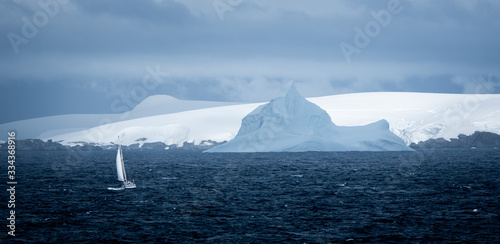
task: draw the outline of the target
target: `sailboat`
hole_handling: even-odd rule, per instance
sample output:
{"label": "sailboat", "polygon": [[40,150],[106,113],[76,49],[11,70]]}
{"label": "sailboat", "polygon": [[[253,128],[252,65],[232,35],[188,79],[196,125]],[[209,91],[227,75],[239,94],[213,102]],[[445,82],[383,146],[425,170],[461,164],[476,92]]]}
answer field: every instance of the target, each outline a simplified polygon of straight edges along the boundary
{"label": "sailboat", "polygon": [[116,159],[117,177],[119,181],[123,182],[123,184],[121,188],[108,188],[111,190],[119,190],[136,188],[136,186],[134,182],[128,180],[127,177],[125,168],[124,164],[123,155],[121,147],[121,145],[119,145],[117,152]]}

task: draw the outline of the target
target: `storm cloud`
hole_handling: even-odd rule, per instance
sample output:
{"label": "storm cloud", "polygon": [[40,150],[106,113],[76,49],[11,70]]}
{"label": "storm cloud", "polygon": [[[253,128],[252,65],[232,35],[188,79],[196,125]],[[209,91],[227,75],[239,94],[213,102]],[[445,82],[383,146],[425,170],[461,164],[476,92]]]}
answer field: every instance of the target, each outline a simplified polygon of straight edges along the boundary
{"label": "storm cloud", "polygon": [[158,67],[167,74],[156,89],[149,91],[147,95],[166,94],[182,99],[255,102],[267,100],[277,95],[284,84],[293,81],[304,96],[318,96],[344,93],[378,91],[401,91],[457,93],[474,91],[474,84],[486,83],[491,93],[499,93],[498,70],[500,62],[500,3],[496,1],[425,1],[391,0],[363,1],[209,0],[97,1],[42,0],[38,1],[1,1],[0,8],[2,12],[0,30],[4,37],[0,39],[0,96],[14,102],[1,105],[2,111],[13,109],[12,117],[2,119],[0,123],[25,118],[66,113],[109,113],[111,102],[140,84],[150,69]]}

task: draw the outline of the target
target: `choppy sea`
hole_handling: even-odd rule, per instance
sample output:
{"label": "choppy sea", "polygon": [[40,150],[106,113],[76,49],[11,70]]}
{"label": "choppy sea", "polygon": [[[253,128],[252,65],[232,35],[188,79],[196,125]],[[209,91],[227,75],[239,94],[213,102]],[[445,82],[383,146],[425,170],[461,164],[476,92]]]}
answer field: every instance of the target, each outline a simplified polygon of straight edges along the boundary
{"label": "choppy sea", "polygon": [[[408,152],[341,152],[210,154],[195,152],[149,151],[124,151],[127,174],[136,182],[138,188],[112,192],[108,187],[119,187],[114,166],[116,151],[17,152],[16,169],[16,237],[6,237],[9,213],[7,208],[8,192],[2,189],[0,215],[0,243],[134,243],[138,242],[161,243],[363,243],[428,243],[455,242],[500,243],[500,150],[447,150]],[[7,154],[3,151],[0,155],[5,160],[3,178],[7,181]]]}

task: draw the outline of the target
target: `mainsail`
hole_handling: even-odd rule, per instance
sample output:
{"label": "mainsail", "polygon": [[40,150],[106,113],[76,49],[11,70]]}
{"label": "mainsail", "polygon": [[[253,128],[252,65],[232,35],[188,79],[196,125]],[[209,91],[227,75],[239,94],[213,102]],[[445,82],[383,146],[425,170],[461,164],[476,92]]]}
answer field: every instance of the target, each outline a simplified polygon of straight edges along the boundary
{"label": "mainsail", "polygon": [[121,149],[121,145],[120,145],[117,152],[116,161],[117,172],[118,180],[123,182],[127,180],[126,174],[124,166],[122,151]]}
{"label": "mainsail", "polygon": [[132,181],[128,181],[124,165],[123,154],[122,149],[120,144],[117,151],[116,160],[117,177],[119,181],[123,182],[123,185],[119,188],[108,187],[109,190],[117,190],[132,189],[136,188],[136,186],[133,180]]}

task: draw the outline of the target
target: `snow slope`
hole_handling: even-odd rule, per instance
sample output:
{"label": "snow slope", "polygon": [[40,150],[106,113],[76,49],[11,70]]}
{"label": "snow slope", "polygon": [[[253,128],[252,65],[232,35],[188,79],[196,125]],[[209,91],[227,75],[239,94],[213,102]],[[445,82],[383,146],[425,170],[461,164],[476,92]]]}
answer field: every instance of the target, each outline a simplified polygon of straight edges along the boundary
{"label": "snow slope", "polygon": [[[18,139],[33,138],[58,140],[67,145],[74,145],[82,141],[107,145],[116,142],[118,133],[126,129],[127,142],[134,143],[154,142],[159,134],[162,142],[181,142],[186,141],[199,143],[203,140],[225,141],[233,139],[239,130],[242,119],[262,103],[233,105],[221,103],[210,104],[218,107],[201,107],[212,102],[197,101],[193,103],[180,100],[173,105],[175,101],[169,97],[157,99],[153,97],[136,106],[132,112],[121,114],[79,115],[66,115],[46,117],[0,124],[0,133],[6,134],[10,130],[16,130]],[[383,119],[387,120],[391,131],[402,138],[407,144],[438,138],[456,138],[461,133],[469,135],[476,131],[485,131],[500,134],[500,95],[404,93],[398,92],[386,93],[359,93],[310,98],[308,100],[318,105],[328,113],[335,124],[339,126],[354,126],[370,124]],[[185,134],[170,134],[169,129],[173,126],[182,127]],[[146,140],[135,141],[146,137]]]}
{"label": "snow slope", "polygon": [[45,140],[51,139],[55,141],[59,141],[67,145],[77,145],[83,142],[88,142],[103,145],[117,144],[128,145],[137,144],[141,145],[145,143],[156,142],[162,142],[168,145],[174,144],[181,145],[185,142],[190,142],[198,144],[204,140],[223,141],[232,138],[236,135],[237,129],[232,128],[241,124],[241,119],[255,108],[255,104],[245,104],[186,111],[182,112],[162,115],[152,116],[130,120],[99,126],[76,132],[69,133],[43,138]]}
{"label": "snow slope", "polygon": [[[79,131],[102,125],[151,116],[175,113],[180,112],[198,109],[222,106],[234,105],[239,103],[224,102],[196,101],[180,100],[167,95],[155,95],[147,98],[137,105],[130,111],[120,114],[73,114],[43,117],[18,121],[8,123],[0,124],[0,132],[4,134],[13,129],[17,130],[18,134],[17,139],[31,139],[50,138],[62,134]],[[126,110],[125,101],[117,104],[116,106],[111,104],[118,110]]]}
{"label": "snow slope", "polygon": [[430,139],[445,138],[443,139],[457,138],[460,133],[470,135],[477,131],[485,131],[500,134],[500,94],[442,94],[428,93],[378,92],[376,93],[358,93],[314,98],[308,99],[324,108],[332,117],[332,121],[338,125],[361,125],[374,122],[381,119],[385,119],[389,122],[391,130],[408,144],[416,143]]}
{"label": "snow slope", "polygon": [[180,100],[168,95],[155,95],[147,98],[137,105],[130,113],[130,119],[140,118],[145,117],[180,112],[199,109],[232,105],[236,105],[241,103],[227,102],[201,101]]}
{"label": "snow slope", "polygon": [[351,127],[337,126],[333,123],[328,113],[315,104],[308,101],[299,94],[292,84],[285,97],[275,98],[269,103],[259,107],[243,118],[241,127],[235,138],[224,144],[215,147],[205,152],[253,152],[312,151],[407,151],[412,149],[406,146],[403,140],[390,132],[388,122],[383,120],[364,126],[355,126]]}

